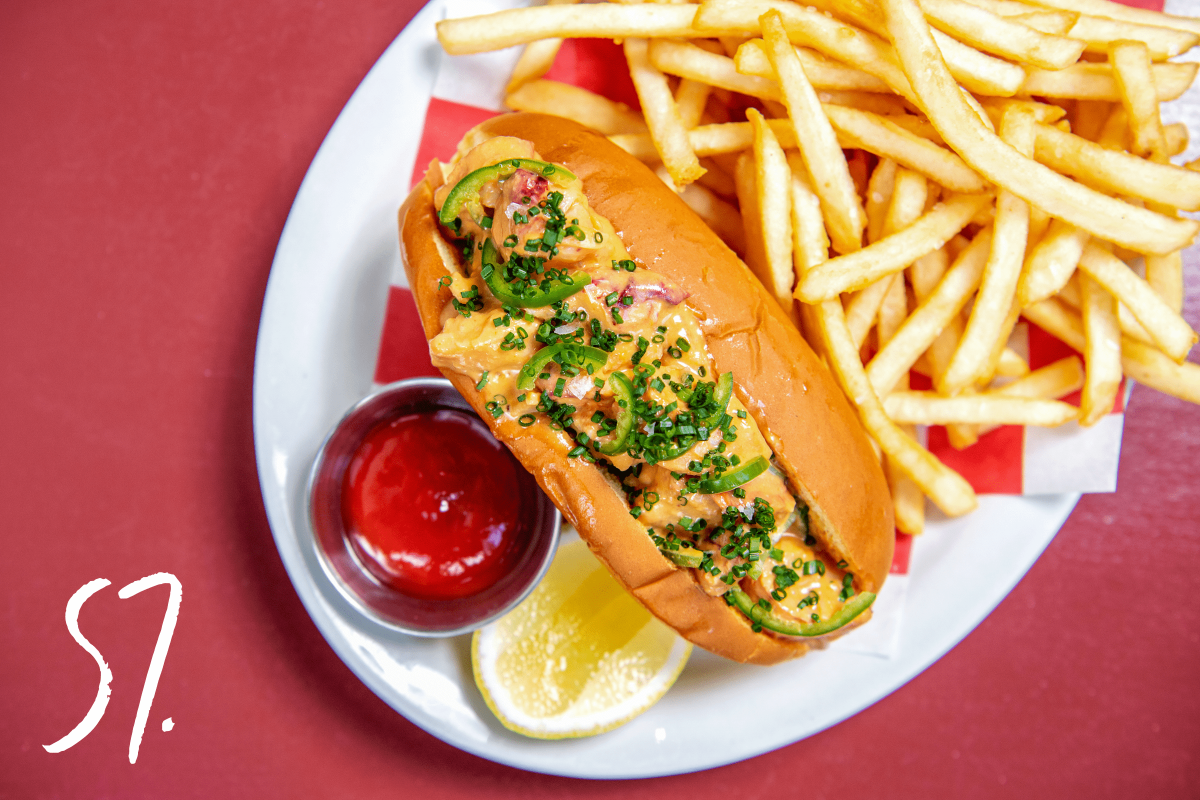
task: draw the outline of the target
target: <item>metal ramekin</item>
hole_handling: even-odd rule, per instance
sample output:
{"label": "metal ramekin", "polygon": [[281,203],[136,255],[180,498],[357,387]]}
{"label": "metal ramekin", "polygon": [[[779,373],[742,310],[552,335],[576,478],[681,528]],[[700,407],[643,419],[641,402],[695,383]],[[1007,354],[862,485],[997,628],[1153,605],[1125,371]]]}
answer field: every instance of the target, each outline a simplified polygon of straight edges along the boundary
{"label": "metal ramekin", "polygon": [[343,476],[358,445],[376,424],[404,414],[449,409],[475,414],[467,402],[445,378],[414,378],[388,384],[356,403],[330,431],[318,452],[308,479],[306,503],[317,550],[323,569],[348,602],[367,618],[396,631],[423,637],[448,637],[473,631],[502,616],[525,598],[540,581],[552,561],[560,537],[561,515],[549,499],[535,486],[536,515],[529,544],[510,572],[489,588],[466,598],[434,600],[411,597],[377,581],[359,560],[346,537],[342,509]]}

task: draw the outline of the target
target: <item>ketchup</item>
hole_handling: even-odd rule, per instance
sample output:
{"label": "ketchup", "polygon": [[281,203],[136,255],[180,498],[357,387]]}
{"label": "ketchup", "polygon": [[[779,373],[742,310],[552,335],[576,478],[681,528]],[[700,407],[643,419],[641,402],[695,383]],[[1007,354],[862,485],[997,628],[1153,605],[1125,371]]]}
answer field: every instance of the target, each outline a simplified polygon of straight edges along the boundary
{"label": "ketchup", "polygon": [[379,424],[367,434],[353,455],[343,482],[342,509],[350,544],[368,571],[379,581],[407,595],[427,599],[450,599],[471,596],[493,585],[512,568],[531,538],[536,499],[532,480],[479,419],[464,412],[444,409],[431,412],[409,414]]}

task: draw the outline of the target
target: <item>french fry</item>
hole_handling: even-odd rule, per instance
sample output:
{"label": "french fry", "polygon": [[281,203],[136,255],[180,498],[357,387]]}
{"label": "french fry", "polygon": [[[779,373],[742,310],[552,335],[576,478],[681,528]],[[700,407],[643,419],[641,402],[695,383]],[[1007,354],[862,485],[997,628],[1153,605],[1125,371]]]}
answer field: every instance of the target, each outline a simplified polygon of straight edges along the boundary
{"label": "french fry", "polygon": [[756,168],[752,152],[742,152],[738,159],[735,176],[737,195],[743,223],[745,248],[744,261],[755,275],[764,275],[768,272],[757,184]]}
{"label": "french fry", "polygon": [[1033,303],[1023,308],[1021,313],[1025,318],[1078,352],[1083,353],[1086,349],[1086,339],[1080,315],[1054,298],[1048,298]]}
{"label": "french fry", "polygon": [[[886,161],[877,166],[868,189],[868,203],[873,191],[887,194],[887,210],[876,215],[882,217],[876,237],[907,226],[922,214],[928,192],[925,179],[918,174],[904,169],[897,170],[894,162]],[[892,458],[884,456],[885,474],[892,494],[896,524],[901,531],[914,536],[924,530],[924,496],[919,487]],[[907,298],[903,273],[880,280],[856,296],[856,300],[879,286],[885,293],[878,308],[879,322],[877,338],[880,346],[890,340],[907,315]],[[858,343],[862,344],[850,321],[854,307],[853,301],[847,312],[847,324]],[[916,440],[916,429],[912,426],[901,426],[902,432]],[[868,318],[865,326],[872,324]],[[865,337],[865,328],[860,336]]]}
{"label": "french fry", "polygon": [[[1003,189],[997,196],[996,211],[990,252],[973,309],[962,338],[938,389],[946,394],[955,395],[978,382],[990,382],[991,354],[1007,340],[1016,317],[1010,314],[1024,258],[1029,230],[1029,208],[1025,201]],[[1001,129],[1001,138],[1024,156],[1032,153],[1035,137],[1033,116],[1015,106],[1005,112]]]}
{"label": "french fry", "polygon": [[1200,33],[1200,21],[1129,6],[1107,0],[1036,0],[1037,5],[1143,25],[1164,27],[1193,32]]}
{"label": "french fry", "polygon": [[[1069,12],[1051,11],[1037,11],[1014,14],[1001,14],[1001,16],[1008,16],[1013,20],[1033,29],[1049,34],[1063,36],[1068,36],[1072,28],[1081,16]],[[1078,39],[1084,37],[1071,36]]]}
{"label": "french fry", "polygon": [[712,87],[708,83],[687,79],[682,79],[676,89],[675,96],[676,103],[684,127],[688,129],[696,127],[700,122]]}
{"label": "french fry", "polygon": [[[965,326],[961,314],[956,314],[929,347],[925,354],[927,361],[930,366],[930,378],[935,386],[942,382],[953,354],[958,348]],[[949,444],[956,450],[962,450],[975,444],[979,437],[980,425],[966,423],[952,423],[945,426]],[[964,390],[963,396],[975,394],[973,389]]]}
{"label": "french fry", "polygon": [[1124,302],[1162,351],[1176,361],[1182,361],[1198,338],[1196,333],[1181,316],[1166,304],[1151,287],[1116,256],[1094,243],[1089,243],[1084,250],[1078,266],[1111,294]]}
{"label": "french fry", "polygon": [[[1023,70],[1018,66],[988,55],[939,30],[932,32],[952,74],[970,91],[985,94],[1009,96],[1015,93],[1022,83],[1024,76]],[[851,23],[885,40],[889,37],[882,16],[875,4],[858,0],[820,0],[813,4],[821,10],[847,20]]]}
{"label": "french fry", "polygon": [[[697,126],[686,133],[688,142],[694,152],[700,157],[733,156],[753,146],[753,131],[749,122],[727,122]],[[651,162],[659,160],[659,155],[649,134],[619,134],[608,138],[642,161]],[[795,148],[797,144],[794,129],[787,120],[772,119],[767,121],[776,137],[785,149]]]}
{"label": "french fry", "polygon": [[1148,49],[1144,43],[1136,41],[1118,41],[1110,47],[1109,58],[1121,98],[1121,102],[1129,119],[1133,150],[1135,154],[1151,158],[1161,163],[1167,159],[1166,146],[1158,105]]}
{"label": "french fry", "polygon": [[506,96],[505,105],[514,110],[550,114],[574,119],[606,135],[645,132],[647,128],[640,114],[619,103],[579,87],[555,81],[536,79],[527,82]]}
{"label": "french fry", "polygon": [[815,0],[807,5],[825,14],[838,18],[885,39],[887,35],[881,14],[870,0]]}
{"label": "french fry", "polygon": [[934,425],[973,424],[1030,425],[1044,427],[1054,427],[1079,418],[1079,409],[1060,401],[1001,396],[983,393],[952,397],[946,397],[930,392],[901,391],[892,393],[883,398],[884,409],[892,420],[899,423]]}
{"label": "french fry", "polygon": [[[907,302],[902,275],[891,275],[879,279],[855,295],[846,310],[847,325],[855,342],[861,347],[878,314],[881,326],[880,347],[889,339],[907,314]],[[909,226],[921,216],[927,195],[927,183],[920,174],[901,168],[893,174],[893,185],[879,229],[879,236],[883,237]],[[888,321],[884,320],[884,309],[890,297],[892,303],[887,308]]]}
{"label": "french fry", "polygon": [[1153,163],[1121,151],[1107,149],[1073,134],[1064,132],[1052,126],[1039,124],[1037,128],[1037,144],[1034,156],[1039,162],[1055,170],[1075,177],[1084,183],[1105,192],[1137,198],[1189,211],[1200,210],[1200,174],[1166,163]]}
{"label": "french fry", "polygon": [[[695,151],[699,156],[709,156],[740,152],[753,146],[753,131],[750,123],[729,122],[729,123],[697,126],[689,132],[689,141]],[[781,145],[786,148],[794,148],[796,144],[794,128],[784,120],[768,120],[770,125]]]}
{"label": "french fry", "polygon": [[993,394],[1034,399],[1059,399],[1084,387],[1085,373],[1081,359],[1077,356],[1071,355],[1055,361],[1001,387],[989,391]]}
{"label": "french fry", "polygon": [[[625,54],[633,83],[645,114],[650,136],[676,186],[682,187],[696,180],[703,172],[696,154],[689,143],[688,132],[684,127],[665,76],[649,62],[647,41],[641,38],[626,38],[624,45]],[[657,8],[675,8],[675,6],[653,6]],[[630,8],[642,8],[645,6],[631,6]]]}
{"label": "french fry", "polygon": [[721,196],[728,198],[736,198],[736,186],[732,174],[728,172],[711,157],[701,158],[701,165],[706,171],[696,182],[700,184]]}
{"label": "french fry", "polygon": [[[1157,346],[1153,338],[1137,320],[1124,303],[1117,301],[1117,316],[1119,328],[1123,334],[1142,342]],[[1076,311],[1082,313],[1083,300],[1080,284],[1083,273],[1077,271],[1058,293],[1056,298]]]}
{"label": "french fry", "polygon": [[909,278],[917,304],[923,302],[936,286],[949,266],[951,257],[947,247],[942,247],[916,260],[909,269]]}
{"label": "french fry", "polygon": [[972,4],[1014,19],[1044,32],[1065,35],[1088,42],[1087,52],[1106,54],[1108,45],[1121,39],[1140,40],[1148,45],[1155,60],[1159,61],[1185,52],[1197,43],[1198,37],[1183,30],[1164,27],[1162,23],[1145,24],[1110,18],[1114,16],[1106,7],[1102,15],[1044,9],[1031,11],[1035,6],[1009,0],[966,0]]}
{"label": "french fry", "polygon": [[790,311],[793,305],[791,293],[794,280],[791,196],[792,188],[791,172],[782,148],[759,112],[749,108],[747,115],[754,129],[755,138],[753,150],[756,173],[756,188],[763,235],[766,273],[758,276],[764,285],[786,311]]}
{"label": "french fry", "polygon": [[1120,40],[1135,40],[1146,43],[1151,60],[1160,61],[1184,53],[1200,42],[1200,36],[1195,32],[1189,32],[1163,27],[1124,22],[1097,16],[1081,14],[1068,33],[1070,37],[1087,42],[1087,52],[1106,55],[1110,45]]}
{"label": "french fry", "polygon": [[1087,46],[1084,41],[1043,33],[960,0],[920,0],[920,7],[933,26],[952,36],[981,50],[1001,56],[1013,61],[1052,70],[1061,69],[1076,62]]}
{"label": "french fry", "polygon": [[1078,17],[1077,13],[1058,11],[1052,11],[1033,4],[1014,0],[967,0],[973,5],[1001,16],[1011,17],[1040,12],[1068,15],[1072,25]]}
{"label": "french fry", "polygon": [[[1069,98],[1120,102],[1121,96],[1111,65],[1106,63],[1079,63],[1060,70],[1045,70],[1031,67],[1026,70],[1026,77],[1019,93],[1023,95],[1053,98]],[[1176,99],[1193,83],[1199,65],[1191,62],[1153,64],[1152,71],[1157,98],[1160,102]]]}
{"label": "french fry", "polygon": [[879,310],[878,316],[877,337],[881,346],[891,339],[899,329],[907,317],[908,313],[908,301],[903,273],[898,273],[882,280],[887,283],[887,290]]}
{"label": "french fry", "polygon": [[1074,273],[1090,234],[1060,220],[1054,219],[1045,234],[1027,258],[1018,285],[1016,299],[1019,306],[1023,308],[1053,295],[1060,291]]}
{"label": "french fry", "polygon": [[865,216],[844,155],[833,130],[788,38],[779,12],[772,10],[763,15],[761,22],[767,55],[779,79],[789,115],[812,187],[820,199],[828,233],[835,250],[842,254],[860,250],[865,226]]}
{"label": "french fry", "polygon": [[1002,348],[997,362],[996,375],[1005,377],[1020,378],[1030,375],[1030,368],[1027,362],[1018,354],[1007,346]]}
{"label": "french fry", "polygon": [[1121,151],[1125,150],[1129,132],[1127,115],[1124,108],[1118,105],[1112,111],[1096,140],[1096,144],[1105,149],[1116,151]]}
{"label": "french fry", "polygon": [[864,204],[867,221],[867,242],[873,243],[882,237],[884,223],[894,190],[898,166],[896,162],[888,158],[881,158],[870,178]]}
{"label": "french fry", "polygon": [[1200,366],[1190,362],[1176,363],[1154,347],[1122,337],[1122,367],[1126,375],[1136,381],[1166,394],[1171,395],[1192,403],[1200,403]]}
{"label": "french fry", "polygon": [[855,344],[861,350],[874,323],[891,284],[892,276],[885,276],[865,287],[851,298],[845,309],[846,323]]}
{"label": "french fry", "polygon": [[648,134],[624,134],[610,135],[608,139],[642,162],[651,164],[659,160],[659,155],[655,149],[654,142]]}
{"label": "french fry", "polygon": [[903,269],[921,257],[941,247],[968,224],[975,215],[992,200],[988,195],[958,195],[937,205],[909,227],[884,238],[855,253],[834,258],[810,271],[796,288],[796,297],[805,302],[813,303],[836,297],[841,292],[859,289],[881,278]]}
{"label": "french fry", "polygon": [[[803,47],[796,47],[797,54],[806,73],[814,87],[821,90],[852,91],[879,93],[888,93],[892,91],[884,81],[872,74],[831,60],[814,50]],[[734,58],[737,71],[745,75],[774,79],[774,71],[763,47],[762,38],[752,38],[740,46]]]}
{"label": "french fry", "polygon": [[990,230],[984,229],[959,256],[934,289],[917,307],[888,343],[878,351],[866,367],[866,372],[877,393],[884,396],[891,391],[917,360],[956,318],[978,284],[989,254],[992,236]]}
{"label": "french fry", "polygon": [[1086,426],[1093,425],[1112,410],[1122,379],[1120,334],[1116,300],[1101,286],[1086,275],[1080,275],[1082,299],[1082,321],[1086,342],[1085,355],[1087,370],[1081,401],[1080,424]]}
{"label": "french fry", "polygon": [[[1125,303],[1117,301],[1117,310],[1118,326],[1123,334],[1129,337],[1148,344],[1155,345],[1154,339],[1136,319]],[[1082,296],[1080,302],[1079,308],[1082,309]]]}
{"label": "french fry", "polygon": [[903,168],[896,170],[893,188],[881,231],[881,238],[905,229],[920,219],[924,212],[928,195],[928,185],[926,179],[918,172]]}
{"label": "french fry", "polygon": [[839,142],[845,147],[865,150],[883,158],[889,158],[908,168],[923,174],[951,191],[963,193],[978,193],[985,190],[986,184],[980,176],[952,152],[908,131],[887,118],[862,110],[834,105],[825,105],[824,111],[837,133]]}
{"label": "french fry", "polygon": [[1200,228],[1200,222],[1172,219],[1101,194],[1060,175],[1030,159],[1024,157],[996,137],[971,108],[945,66],[915,0],[882,0],[897,53],[910,81],[931,121],[948,144],[974,169],[988,179],[1034,205],[1054,209],[1055,215],[1089,232],[1141,253],[1164,253],[1174,251],[1190,242]]}
{"label": "french fry", "polygon": [[829,243],[820,206],[820,201],[810,185],[800,153],[792,151],[787,156],[792,178],[792,200],[793,260],[797,281],[810,269],[828,259]]}
{"label": "french fry", "polygon": [[1145,256],[1147,282],[1172,310],[1178,313],[1182,312],[1184,298],[1182,253],[1178,251],[1162,256]]}
{"label": "french fry", "polygon": [[[906,475],[902,467],[892,457],[885,457],[885,474],[892,494],[896,526],[901,532],[911,535],[920,535],[924,529],[925,515],[924,511],[925,497],[917,483]],[[915,441],[916,435],[913,426],[900,426],[903,434]]]}
{"label": "french fry", "polygon": [[904,129],[941,147],[945,147],[945,143],[932,125],[927,119],[909,114],[889,115],[885,117],[887,121]]}
{"label": "french fry", "polygon": [[824,343],[830,357],[831,366],[844,390],[858,411],[864,426],[887,455],[946,513],[953,516],[965,514],[977,507],[977,499],[972,488],[961,476],[944,465],[896,426],[887,416],[863,369],[845,323],[841,302],[835,299],[817,305],[817,315]]}
{"label": "french fry", "polygon": [[1026,77],[1026,70],[1019,66],[983,53],[938,30],[933,30],[931,34],[951,73],[968,91],[984,95],[1007,97],[1017,94],[1023,85]]}
{"label": "french fry", "polygon": [[756,34],[762,32],[758,17],[772,9],[780,11],[788,37],[793,43],[802,45],[877,77],[895,92],[911,99],[911,88],[898,63],[892,49],[885,40],[851,25],[844,24],[828,17],[813,9],[787,2],[731,0],[704,0],[695,16],[695,23],[702,36],[725,32]]}
{"label": "french fry", "polygon": [[[563,41],[561,38],[547,38],[528,43],[518,59],[506,88],[507,93],[512,94],[529,82],[540,78],[547,73],[552,66]],[[547,0],[546,5],[571,5],[579,2],[579,0]]]}
{"label": "french fry", "polygon": [[855,91],[832,91],[823,89],[818,91],[818,98],[823,106],[837,106],[871,113],[886,117],[907,115],[906,101],[895,95]]}
{"label": "french fry", "polygon": [[700,216],[729,247],[740,256],[745,254],[745,236],[741,215],[737,208],[722,199],[698,182],[686,187],[679,192],[681,199]]}
{"label": "french fry", "polygon": [[746,75],[738,72],[733,58],[713,53],[689,43],[671,40],[653,40],[650,45],[649,51],[651,63],[662,72],[763,99],[776,100],[782,99],[777,81],[766,78]]}
{"label": "french fry", "polygon": [[1190,141],[1190,137],[1186,124],[1179,122],[1167,124],[1163,126],[1164,134],[1164,138],[1168,155],[1173,157],[1182,153],[1187,150]]}
{"label": "french fry", "polygon": [[[885,474],[892,494],[896,526],[903,532],[913,535],[921,533],[924,528],[924,496],[920,488],[892,457],[885,456],[884,461]],[[880,345],[885,344],[899,327],[907,313],[907,300],[903,274],[897,274],[882,282],[891,282],[879,314],[878,338]],[[901,431],[915,441],[918,435],[914,425],[901,425]],[[900,383],[907,389],[907,378]]]}
{"label": "french fry", "polygon": [[1018,107],[1032,115],[1038,122],[1052,124],[1060,122],[1066,115],[1066,109],[1061,106],[1020,98],[1003,98],[985,97],[980,102],[992,122],[994,127],[998,126],[1005,111],[1012,107]]}
{"label": "french fry", "polygon": [[449,55],[463,55],[500,49],[548,38],[569,38],[582,37],[620,39],[639,37],[693,37],[699,35],[691,24],[697,13],[695,5],[647,4],[625,5],[610,3],[575,5],[550,5],[504,10],[489,14],[439,21],[436,26],[438,40]]}

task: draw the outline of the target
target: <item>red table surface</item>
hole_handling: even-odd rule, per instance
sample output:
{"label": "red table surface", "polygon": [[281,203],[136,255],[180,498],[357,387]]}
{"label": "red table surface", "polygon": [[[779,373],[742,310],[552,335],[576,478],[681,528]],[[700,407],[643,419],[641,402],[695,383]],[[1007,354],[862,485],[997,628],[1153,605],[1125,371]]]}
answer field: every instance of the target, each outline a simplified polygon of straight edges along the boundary
{"label": "red table surface", "polygon": [[[704,797],[1176,797],[1200,795],[1200,620],[1193,576],[1200,567],[1200,409],[1141,388],[1135,391],[1127,419],[1119,493],[1086,497],[1030,574],[976,631],[918,678],[864,712],[817,736],[749,761],[702,773],[636,782],[592,782],[530,774],[472,757],[423,733],[376,698],[337,658],[307,617],[281,565],[263,511],[252,450],[251,387],[256,328],[274,249],[299,182],[333,120],[367,70],[418,9],[412,0],[204,0],[9,0],[0,6],[0,398],[0,496],[6,545],[0,564],[0,797]],[[136,765],[126,759],[130,731],[167,596],[165,587],[120,601],[117,588],[160,570],[178,575],[183,587],[182,611]],[[88,738],[60,755],[43,750],[78,724],[96,694],[97,666],[63,626],[66,601],[80,586],[99,577],[113,582],[85,605],[79,623],[115,673],[107,714]],[[1189,263],[1191,322],[1200,317],[1196,263]]]}

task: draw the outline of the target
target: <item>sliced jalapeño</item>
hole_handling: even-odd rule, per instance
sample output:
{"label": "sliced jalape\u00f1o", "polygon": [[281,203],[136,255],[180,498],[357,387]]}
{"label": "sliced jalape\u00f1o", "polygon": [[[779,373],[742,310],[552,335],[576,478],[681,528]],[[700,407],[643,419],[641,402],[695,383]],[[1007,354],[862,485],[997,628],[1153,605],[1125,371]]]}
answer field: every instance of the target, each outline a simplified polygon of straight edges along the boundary
{"label": "sliced jalape\u00f1o", "polygon": [[552,361],[564,367],[576,367],[586,369],[586,367],[601,368],[606,364],[608,355],[605,351],[589,346],[565,342],[560,342],[540,349],[520,370],[517,381],[517,389],[521,391],[531,389],[546,366]]}
{"label": "sliced jalape\u00f1o", "polygon": [[733,469],[726,471],[718,477],[700,479],[699,485],[699,494],[716,494],[731,491],[757,477],[768,470],[770,464],[764,456],[758,456]]}
{"label": "sliced jalape\u00f1o", "polygon": [[613,432],[611,440],[597,448],[600,453],[611,456],[625,451],[628,446],[628,441],[634,425],[635,415],[633,410],[634,402],[634,392],[632,384],[624,374],[617,372],[609,376],[609,385],[612,389],[616,408],[616,416],[617,426]]}
{"label": "sliced jalape\u00f1o", "polygon": [[810,637],[823,635],[843,627],[869,608],[877,596],[872,593],[860,593],[846,603],[831,618],[808,623],[786,619],[777,615],[772,611],[753,601],[747,593],[738,589],[731,589],[725,596],[728,603],[736,607],[753,622],[768,630],[789,636]]}
{"label": "sliced jalape\u00f1o", "polygon": [[578,271],[566,275],[564,279],[556,281],[545,280],[551,285],[544,289],[538,286],[522,289],[510,284],[504,277],[504,270],[497,257],[495,245],[491,239],[486,239],[482,251],[481,274],[494,296],[506,305],[522,308],[541,308],[563,300],[575,294],[592,281],[586,272]]}
{"label": "sliced jalape\u00f1o", "polygon": [[537,160],[516,158],[504,160],[496,164],[473,171],[460,180],[449,192],[438,215],[441,224],[454,229],[454,222],[465,208],[477,223],[485,216],[479,193],[485,185],[494,180],[502,180],[510,176],[519,169],[525,169],[546,178],[557,186],[564,186],[575,180],[575,176],[563,167]]}

